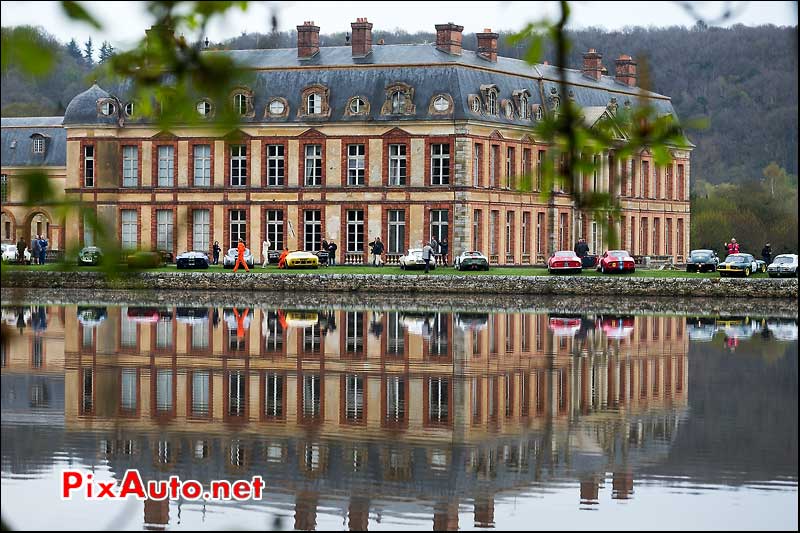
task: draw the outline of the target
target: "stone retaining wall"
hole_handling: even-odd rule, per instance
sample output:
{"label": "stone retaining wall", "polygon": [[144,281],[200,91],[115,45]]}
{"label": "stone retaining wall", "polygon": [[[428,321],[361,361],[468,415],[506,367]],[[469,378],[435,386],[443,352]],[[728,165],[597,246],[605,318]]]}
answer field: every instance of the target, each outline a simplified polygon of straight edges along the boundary
{"label": "stone retaining wall", "polygon": [[364,274],[274,274],[267,275],[195,272],[142,272],[126,274],[120,278],[110,279],[100,272],[4,272],[3,287],[26,289],[40,288],[61,289],[120,289],[252,291],[311,292],[317,293],[338,292],[428,294],[462,294],[559,295],[596,296],[606,295],[635,297],[648,296],[737,298],[798,299],[798,279],[675,278],[621,277],[617,276],[595,277],[483,275],[470,276],[446,275],[425,276]]}

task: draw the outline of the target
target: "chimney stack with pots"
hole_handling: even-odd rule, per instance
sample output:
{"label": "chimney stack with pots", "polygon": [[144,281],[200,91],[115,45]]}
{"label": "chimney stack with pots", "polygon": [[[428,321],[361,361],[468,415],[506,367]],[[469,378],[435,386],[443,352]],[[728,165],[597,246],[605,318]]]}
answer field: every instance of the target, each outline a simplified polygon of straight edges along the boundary
{"label": "chimney stack with pots", "polygon": [[314,25],[314,21],[305,21],[303,25],[297,26],[297,48],[298,58],[305,59],[315,56],[319,51],[320,41],[319,36],[320,28]]}
{"label": "chimney stack with pots", "polygon": [[369,54],[372,50],[372,36],[371,32],[373,24],[368,22],[366,18],[357,18],[356,22],[351,23],[352,35],[352,57],[363,57]]}
{"label": "chimney stack with pots", "polygon": [[596,81],[599,81],[601,77],[603,69],[602,62],[602,55],[597,52],[595,48],[590,48],[583,56],[583,66],[582,71],[583,75]]}
{"label": "chimney stack with pots", "polygon": [[498,40],[499,35],[497,33],[493,33],[492,30],[487,28],[481,33],[476,34],[478,47],[477,51],[478,56],[491,62],[497,62]]}
{"label": "chimney stack with pots", "polygon": [[436,45],[437,49],[451,55],[461,55],[462,47],[462,35],[463,27],[450,22],[446,24],[437,24],[435,27],[437,34]]}
{"label": "chimney stack with pots", "polygon": [[621,55],[616,61],[616,74],[615,78],[617,82],[634,88],[637,84],[637,63],[628,55]]}

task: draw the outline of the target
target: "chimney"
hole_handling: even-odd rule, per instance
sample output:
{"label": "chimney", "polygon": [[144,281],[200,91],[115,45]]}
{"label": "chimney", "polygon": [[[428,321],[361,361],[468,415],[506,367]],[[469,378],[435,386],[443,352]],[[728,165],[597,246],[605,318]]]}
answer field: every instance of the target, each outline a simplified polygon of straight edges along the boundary
{"label": "chimney", "polygon": [[583,56],[583,64],[582,71],[583,75],[596,81],[600,80],[603,68],[602,63],[602,55],[598,53],[595,48],[590,48]]}
{"label": "chimney", "polygon": [[461,55],[462,45],[462,35],[463,27],[450,22],[446,24],[437,24],[435,27],[437,34],[436,45],[437,49],[451,55]]}
{"label": "chimney", "polygon": [[635,87],[637,83],[637,63],[628,55],[621,55],[616,61],[616,74],[615,78],[617,82],[631,87]]}
{"label": "chimney", "polygon": [[351,23],[352,35],[352,57],[363,57],[369,54],[372,50],[372,38],[371,31],[373,24],[368,22],[366,18],[357,18],[357,22]]}
{"label": "chimney", "polygon": [[297,42],[298,58],[303,59],[307,59],[316,55],[319,51],[319,34],[320,28],[314,25],[314,21],[305,21],[303,25],[297,27]]}
{"label": "chimney", "polygon": [[496,33],[492,33],[491,29],[486,28],[483,33],[476,34],[478,46],[478,51],[477,49],[478,56],[492,62],[497,62],[497,48],[498,50],[497,42],[499,35]]}

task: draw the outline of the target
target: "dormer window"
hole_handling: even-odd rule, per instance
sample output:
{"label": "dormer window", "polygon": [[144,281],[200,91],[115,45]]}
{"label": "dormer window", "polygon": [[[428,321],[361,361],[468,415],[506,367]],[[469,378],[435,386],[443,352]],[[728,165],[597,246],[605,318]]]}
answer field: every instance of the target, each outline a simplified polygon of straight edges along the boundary
{"label": "dormer window", "polygon": [[246,95],[241,93],[234,94],[234,111],[242,116],[247,114],[247,110],[248,104]]}
{"label": "dormer window", "polygon": [[491,115],[497,115],[497,94],[493,91],[489,91],[487,95],[487,103],[486,105],[487,109],[487,113]]}
{"label": "dormer window", "polygon": [[305,88],[301,95],[301,105],[298,111],[298,117],[305,117],[317,119],[330,117],[329,92],[328,88],[319,84],[314,84]]}
{"label": "dormer window", "polygon": [[133,102],[127,102],[129,103],[125,104],[124,110],[125,114],[129,118],[133,116],[135,107]]}
{"label": "dormer window", "polygon": [[477,95],[472,95],[471,98],[471,108],[472,112],[476,113],[480,113],[481,111],[481,102]]}
{"label": "dormer window", "polygon": [[196,105],[196,109],[199,115],[204,118],[210,115],[212,110],[212,104],[207,100],[199,100]]}
{"label": "dormer window", "polygon": [[528,102],[528,97],[524,94],[520,96],[519,103],[520,101],[519,110],[519,114],[521,119],[529,119]]}
{"label": "dormer window", "polygon": [[448,99],[441,95],[435,98],[433,105],[435,110],[439,112],[445,112],[450,109],[450,104]]}
{"label": "dormer window", "polygon": [[350,112],[355,115],[360,114],[364,112],[366,108],[366,104],[364,100],[358,97],[356,97],[350,100],[349,108]]}
{"label": "dormer window", "polygon": [[413,115],[416,111],[413,101],[414,97],[414,89],[408,84],[401,82],[396,82],[387,86],[385,94],[386,98],[381,110],[381,114],[386,115]]}
{"label": "dormer window", "polygon": [[286,107],[284,103],[280,100],[276,99],[271,102],[269,106],[269,113],[272,115],[282,115],[284,112]]}
{"label": "dormer window", "polygon": [[242,87],[235,89],[232,93],[231,102],[233,112],[242,117],[250,117],[254,116],[252,92],[249,89]]}
{"label": "dormer window", "polygon": [[541,105],[537,105],[536,107],[535,114],[535,119],[540,122],[543,118],[543,109]]}
{"label": "dormer window", "polygon": [[405,108],[405,104],[406,100],[405,95],[402,91],[394,91],[391,98],[392,108],[392,113],[397,114],[402,113]]}
{"label": "dormer window", "polygon": [[307,113],[316,115],[322,113],[322,96],[318,93],[310,93],[307,98]]}
{"label": "dormer window", "polygon": [[45,138],[41,135],[35,135],[32,137],[33,149],[33,153],[38,154],[43,154],[45,150]]}
{"label": "dormer window", "polygon": [[107,116],[111,116],[115,111],[115,106],[111,101],[107,100],[101,103],[101,108],[100,108],[102,115]]}

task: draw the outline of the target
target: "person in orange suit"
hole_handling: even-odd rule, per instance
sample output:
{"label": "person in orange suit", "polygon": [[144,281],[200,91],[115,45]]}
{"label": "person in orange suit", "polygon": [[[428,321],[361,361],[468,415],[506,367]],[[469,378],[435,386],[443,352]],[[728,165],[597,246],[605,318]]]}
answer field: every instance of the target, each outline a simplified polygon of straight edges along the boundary
{"label": "person in orange suit", "polygon": [[279,268],[285,269],[286,267],[286,257],[287,257],[289,253],[288,248],[284,248],[279,258],[278,267]]}
{"label": "person in orange suit", "polygon": [[234,307],[233,312],[234,310],[234,315],[237,321],[237,338],[241,339],[245,337],[244,328],[244,321],[247,317],[249,313],[249,308],[245,309],[242,315],[239,314],[238,309]]}
{"label": "person in orange suit", "polygon": [[233,272],[237,272],[238,268],[241,264],[248,273],[249,269],[245,260],[245,245],[244,241],[240,239],[238,242],[237,251],[238,252],[237,256],[237,260],[234,267]]}

